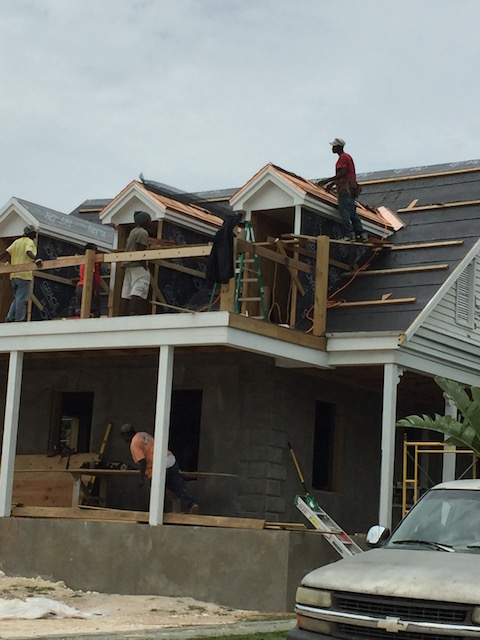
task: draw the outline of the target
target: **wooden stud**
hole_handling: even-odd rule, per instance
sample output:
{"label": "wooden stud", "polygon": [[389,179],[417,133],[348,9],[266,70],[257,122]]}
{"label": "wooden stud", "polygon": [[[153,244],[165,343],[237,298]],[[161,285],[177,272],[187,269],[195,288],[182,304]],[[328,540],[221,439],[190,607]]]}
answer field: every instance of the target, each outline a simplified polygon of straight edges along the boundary
{"label": "wooden stud", "polygon": [[233,313],[234,309],[235,291],[236,284],[235,277],[234,277],[229,280],[229,282],[221,285],[220,304],[220,311],[227,311]]}
{"label": "wooden stud", "polygon": [[412,303],[416,302],[416,297],[409,297],[407,298],[389,299],[349,302],[345,301],[331,306],[330,309],[334,309],[340,307],[351,307],[374,306],[381,306],[389,304],[397,304]]}
{"label": "wooden stud", "polygon": [[326,327],[327,300],[328,290],[328,273],[329,251],[329,236],[319,236],[317,239],[317,257],[315,273],[315,287],[314,310],[314,314],[313,335],[320,336],[324,335]]}
{"label": "wooden stud", "polygon": [[436,265],[425,265],[406,267],[379,269],[361,271],[363,270],[351,271],[341,275],[345,276],[350,276],[354,275],[359,276],[392,275],[434,271],[445,270],[449,268],[449,264],[440,264]]}
{"label": "wooden stud", "polygon": [[[287,263],[287,268],[291,276],[294,281],[297,288],[300,292],[302,296],[306,293],[301,283],[295,270]],[[278,250],[284,257],[288,259],[287,253],[283,244],[281,240],[277,238],[276,245]]]}
{"label": "wooden stud", "polygon": [[397,213],[412,213],[422,211],[427,211],[443,209],[463,207],[466,206],[476,206],[480,205],[480,200],[476,200],[451,202],[434,204],[418,206],[419,207],[409,208],[409,207],[397,210]]}
{"label": "wooden stud", "polygon": [[87,249],[85,253],[85,261],[84,280],[82,292],[80,318],[90,318],[94,279],[95,256],[96,257],[95,251],[91,249]]}

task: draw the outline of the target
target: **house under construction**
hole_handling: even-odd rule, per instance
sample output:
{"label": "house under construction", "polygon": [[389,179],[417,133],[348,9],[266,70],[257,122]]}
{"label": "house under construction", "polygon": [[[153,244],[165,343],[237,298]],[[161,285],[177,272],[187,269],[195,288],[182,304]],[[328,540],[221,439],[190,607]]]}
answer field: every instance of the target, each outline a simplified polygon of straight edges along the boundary
{"label": "house under construction", "polygon": [[[298,581],[308,570],[339,557],[308,525],[293,500],[303,491],[288,443],[292,444],[308,488],[322,506],[350,534],[363,533],[375,522],[390,526],[401,518],[402,442],[409,432],[394,427],[397,419],[413,413],[451,412],[433,378],[437,374],[467,385],[480,383],[480,340],[478,302],[480,290],[480,161],[359,175],[363,190],[356,207],[370,240],[365,243],[345,243],[335,195],[310,181],[269,163],[239,189],[189,194],[153,181],[134,180],[110,201],[87,201],[68,216],[13,197],[0,211],[0,242],[3,251],[28,223],[38,228],[37,250],[45,265],[35,275],[27,322],[0,324],[0,379],[2,386],[3,441],[0,474],[0,568],[7,573],[50,576],[82,589],[190,596],[241,608],[290,610]],[[152,487],[139,488],[128,449],[117,432],[125,421],[156,435]],[[150,264],[151,288],[144,315],[122,316],[122,263],[142,258]],[[178,513],[178,504],[164,493],[166,448],[173,450],[200,506],[200,516]],[[242,222],[232,237],[234,276],[223,283],[205,278],[217,233],[236,214]],[[124,252],[136,209],[149,212],[151,245],[146,252]],[[101,269],[101,318],[90,318],[93,263]],[[11,300],[9,277],[16,267],[0,266],[0,317],[4,318]],[[428,468],[433,481],[455,476],[460,466],[452,455],[443,465],[440,458]],[[82,262],[87,265],[80,318],[68,314]],[[82,251],[87,241],[96,244],[97,251]]]}

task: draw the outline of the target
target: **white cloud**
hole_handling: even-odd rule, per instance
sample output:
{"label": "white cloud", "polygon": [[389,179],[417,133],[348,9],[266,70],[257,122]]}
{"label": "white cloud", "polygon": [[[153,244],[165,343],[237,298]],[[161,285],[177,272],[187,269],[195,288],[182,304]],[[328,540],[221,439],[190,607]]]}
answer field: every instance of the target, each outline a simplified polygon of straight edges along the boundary
{"label": "white cloud", "polygon": [[476,82],[479,47],[476,31],[480,10],[477,0],[425,0],[421,4],[415,0],[345,0],[341,5],[333,0],[175,0],[3,0],[0,4],[0,79],[3,89],[0,98],[2,172],[0,176],[0,202],[6,202],[13,194],[67,212],[87,198],[113,196],[142,170],[146,176],[188,190],[239,186],[268,160],[309,178],[332,174],[334,160],[327,142],[336,136],[344,137],[360,171],[465,160],[477,157],[479,91]]}

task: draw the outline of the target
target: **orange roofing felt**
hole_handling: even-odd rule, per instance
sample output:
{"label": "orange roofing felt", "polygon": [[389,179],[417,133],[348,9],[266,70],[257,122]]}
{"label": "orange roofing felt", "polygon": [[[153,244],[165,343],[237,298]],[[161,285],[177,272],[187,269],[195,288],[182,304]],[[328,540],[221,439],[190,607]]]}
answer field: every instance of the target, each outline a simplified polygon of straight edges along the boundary
{"label": "orange roofing felt", "polygon": [[219,227],[223,224],[223,220],[219,217],[202,208],[192,204],[186,204],[179,202],[175,199],[153,193],[147,189],[139,182],[135,180],[130,183],[105,207],[104,211],[113,206],[116,201],[129,189],[134,185],[143,191],[153,200],[154,200],[170,211],[186,215],[203,221]]}
{"label": "orange roofing felt", "polygon": [[[308,195],[321,201],[337,206],[337,197],[332,193],[310,180],[303,178],[285,170],[269,162],[261,169],[244,185],[231,197],[230,201],[234,200],[266,171],[270,170],[279,175],[282,179],[290,184],[305,195]],[[357,200],[357,211],[360,216],[373,222],[383,227],[393,229],[391,223],[382,216],[381,213],[364,205]]]}

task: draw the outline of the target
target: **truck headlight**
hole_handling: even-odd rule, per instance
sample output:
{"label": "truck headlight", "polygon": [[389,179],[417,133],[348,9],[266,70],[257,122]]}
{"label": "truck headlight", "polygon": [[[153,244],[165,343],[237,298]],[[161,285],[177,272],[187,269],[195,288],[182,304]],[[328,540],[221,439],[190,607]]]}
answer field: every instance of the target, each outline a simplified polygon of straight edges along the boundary
{"label": "truck headlight", "polygon": [[480,625],[480,607],[474,607],[472,613],[472,622],[475,624]]}
{"label": "truck headlight", "polygon": [[301,586],[297,588],[296,597],[296,603],[301,604],[329,608],[332,604],[332,599],[330,591],[315,589]]}

